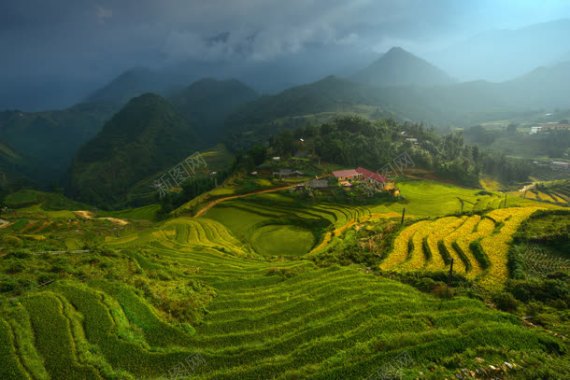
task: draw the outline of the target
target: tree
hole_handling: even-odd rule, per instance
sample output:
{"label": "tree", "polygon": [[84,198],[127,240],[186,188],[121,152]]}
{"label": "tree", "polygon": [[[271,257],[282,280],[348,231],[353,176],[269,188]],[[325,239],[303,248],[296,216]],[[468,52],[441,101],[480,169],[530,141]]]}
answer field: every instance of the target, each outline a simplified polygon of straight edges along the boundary
{"label": "tree", "polygon": [[255,166],[262,164],[266,159],[267,157],[267,150],[264,146],[257,144],[250,149],[249,153],[253,160]]}
{"label": "tree", "polygon": [[3,189],[0,188],[0,217],[1,217],[4,210],[6,208],[5,199],[7,195],[7,192]]}
{"label": "tree", "polygon": [[517,131],[518,125],[514,123],[510,123],[507,127],[506,130],[508,134],[515,134]]}
{"label": "tree", "polygon": [[294,154],[296,149],[295,141],[296,142],[295,138],[293,134],[290,130],[286,130],[281,133],[276,137],[272,139],[272,143],[277,153],[283,155]]}

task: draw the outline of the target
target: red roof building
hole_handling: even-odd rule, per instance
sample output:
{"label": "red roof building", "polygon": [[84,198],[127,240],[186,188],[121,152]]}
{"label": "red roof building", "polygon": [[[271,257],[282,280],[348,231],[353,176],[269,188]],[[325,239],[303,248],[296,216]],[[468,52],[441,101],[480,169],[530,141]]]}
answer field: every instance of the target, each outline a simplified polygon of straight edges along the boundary
{"label": "red roof building", "polygon": [[360,167],[359,167],[354,171],[358,173],[363,177],[369,180],[377,182],[382,184],[388,182],[387,178],[377,173],[371,171],[367,169]]}
{"label": "red roof building", "polygon": [[361,177],[361,173],[360,173],[356,170],[352,169],[349,169],[345,170],[340,170],[334,171],[332,172],[333,176],[337,178],[342,181],[343,180],[347,180]]}

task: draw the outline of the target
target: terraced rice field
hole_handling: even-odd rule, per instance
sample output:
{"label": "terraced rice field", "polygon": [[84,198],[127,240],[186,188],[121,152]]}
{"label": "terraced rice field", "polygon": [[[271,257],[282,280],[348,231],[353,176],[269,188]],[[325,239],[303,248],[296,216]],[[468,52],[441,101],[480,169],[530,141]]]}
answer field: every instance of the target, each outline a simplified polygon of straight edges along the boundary
{"label": "terraced rice field", "polygon": [[[274,264],[225,256],[213,251],[190,254],[162,247],[156,250],[162,257],[178,266],[202,268],[193,278],[210,282],[216,289],[217,296],[209,306],[204,322],[195,326],[195,334],[167,322],[130,288],[105,280],[84,284],[62,281],[45,290],[18,299],[18,320],[29,326],[22,332],[13,318],[3,316],[0,320],[2,379],[19,379],[28,376],[57,379],[148,378],[173,378],[185,376],[201,379],[317,378],[322,379],[363,378],[374,374],[385,364],[406,352],[414,364],[401,370],[402,377],[413,378],[429,363],[459,353],[472,360],[476,352],[468,350],[483,345],[514,351],[543,350],[546,344],[557,346],[555,338],[523,328],[515,316],[491,311],[480,301],[458,298],[443,302],[397,282],[368,275],[356,267],[318,269],[306,262],[287,262]],[[287,279],[274,274],[276,269],[296,273]],[[23,348],[32,355],[23,355]]]}
{"label": "terraced rice field", "polygon": [[557,204],[559,205],[566,206],[570,203],[570,180],[558,180],[535,184],[529,186],[520,191],[520,196],[526,199]]}
{"label": "terraced rice field", "polygon": [[502,285],[508,276],[507,264],[509,244],[514,234],[523,221],[540,208],[533,207],[524,207],[493,210],[482,217],[478,215],[458,217],[446,217],[433,220],[426,220],[415,223],[403,230],[395,240],[393,252],[379,265],[382,270],[411,271],[420,269],[429,271],[448,270],[452,259],[454,264],[454,271],[464,275],[468,278],[475,279],[484,287],[491,290]]}
{"label": "terraced rice field", "polygon": [[[73,257],[66,271],[61,269],[66,259],[33,255],[8,258],[12,261],[33,259],[35,270],[45,269],[54,281],[37,286],[39,280],[24,272],[16,275],[34,285],[21,294],[0,297],[0,379],[298,379],[302,378],[325,379],[383,378],[385,369],[405,355],[407,364],[388,376],[406,378],[452,378],[467,363],[476,366],[476,358],[483,357],[490,363],[535,355],[558,358],[564,349],[563,341],[539,329],[527,329],[516,316],[491,309],[479,300],[462,297],[439,299],[399,282],[372,274],[360,266],[318,268],[314,263],[299,256],[318,245],[327,234],[373,216],[373,208],[326,204],[301,205],[283,194],[268,194],[221,203],[199,218],[180,217],[142,228],[131,226],[120,234],[100,228],[102,250],[85,257]],[[420,221],[404,229],[396,240],[392,254],[381,264],[383,270],[444,270],[453,258],[456,270],[490,288],[499,285],[505,276],[506,246],[516,227],[537,208],[514,208],[491,211],[485,216],[453,216]],[[260,231],[273,235],[284,247],[265,241]],[[34,223],[29,230],[35,232],[57,227]],[[20,224],[14,234],[29,225],[28,220]],[[474,250],[473,242],[478,241],[483,253]],[[0,258],[2,273],[10,270]],[[181,317],[179,311],[193,313]]]}
{"label": "terraced rice field", "polygon": [[133,246],[143,247],[156,241],[160,241],[169,248],[187,250],[197,246],[218,249],[224,252],[230,252],[233,254],[243,256],[249,253],[248,248],[231,234],[225,226],[214,220],[203,218],[197,219],[185,217],[172,219],[163,224],[158,228],[150,230],[146,230],[140,233],[131,234],[118,238],[109,237],[106,242],[111,246],[122,246],[126,244]]}
{"label": "terraced rice field", "polygon": [[280,194],[264,194],[242,199],[238,199],[225,202],[208,211],[201,220],[213,219],[226,226],[238,239],[251,247],[252,251],[265,256],[301,256],[311,251],[322,237],[325,230],[329,228],[338,228],[352,222],[371,217],[372,213],[369,207],[353,207],[331,204],[315,204],[307,205],[295,203],[293,199]]}

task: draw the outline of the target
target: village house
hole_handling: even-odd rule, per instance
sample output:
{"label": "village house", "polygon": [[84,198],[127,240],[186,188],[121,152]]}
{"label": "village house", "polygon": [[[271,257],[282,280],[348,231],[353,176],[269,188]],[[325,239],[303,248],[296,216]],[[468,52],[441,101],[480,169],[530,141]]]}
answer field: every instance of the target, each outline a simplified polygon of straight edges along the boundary
{"label": "village house", "polygon": [[570,162],[560,161],[552,161],[551,164],[551,169],[554,170],[560,170],[564,171],[566,170],[570,170]]}
{"label": "village house", "polygon": [[406,138],[405,141],[409,142],[415,145],[419,144],[418,143],[418,139],[416,138]]}
{"label": "village house", "polygon": [[544,123],[538,126],[535,126],[531,127],[530,134],[538,134],[552,132],[550,131],[570,130],[570,124],[566,123],[552,122],[548,122],[550,123]]}
{"label": "village house", "polygon": [[335,178],[340,182],[347,181],[356,180],[361,178],[361,174],[359,173],[354,169],[349,169],[345,170],[341,170],[333,171],[332,173]]}
{"label": "village house", "polygon": [[333,176],[338,180],[340,185],[344,187],[352,187],[354,181],[363,181],[369,184],[375,185],[382,190],[388,181],[387,178],[377,173],[371,171],[362,167],[359,167],[355,169],[338,170],[332,172]]}
{"label": "village house", "polygon": [[311,179],[307,184],[307,186],[313,189],[324,189],[328,188],[328,181],[325,179]]}
{"label": "village house", "polygon": [[280,169],[280,170],[276,172],[272,172],[274,177],[278,177],[281,179],[286,178],[290,178],[299,177],[303,175],[303,173],[299,171],[290,169]]}
{"label": "village house", "polygon": [[313,190],[326,189],[329,187],[328,182],[328,180],[315,178],[307,182],[296,185],[296,190],[302,190],[311,189]]}
{"label": "village house", "polygon": [[358,167],[355,171],[362,175],[361,176],[363,179],[370,183],[378,185],[380,187],[384,187],[384,185],[388,182],[387,178],[377,173],[361,167]]}

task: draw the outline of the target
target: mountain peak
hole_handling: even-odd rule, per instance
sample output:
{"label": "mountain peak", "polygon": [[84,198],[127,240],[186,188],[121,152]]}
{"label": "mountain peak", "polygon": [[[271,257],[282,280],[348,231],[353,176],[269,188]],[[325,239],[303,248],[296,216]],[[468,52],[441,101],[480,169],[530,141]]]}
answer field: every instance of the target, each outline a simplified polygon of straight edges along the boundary
{"label": "mountain peak", "polygon": [[404,53],[407,54],[411,54],[401,47],[397,46],[393,47],[387,51],[385,55],[389,55],[400,54]]}
{"label": "mountain peak", "polygon": [[116,104],[121,106],[125,104],[134,97],[150,91],[157,91],[161,88],[159,74],[147,68],[138,66],[127,70],[122,73],[105,86],[97,90],[86,99],[86,102],[103,102]]}
{"label": "mountain peak", "polygon": [[452,79],[444,72],[428,62],[416,56],[400,47],[393,47],[369,66],[354,75],[352,79],[358,82],[375,86],[408,86],[412,85],[421,86],[446,85],[452,83]]}

